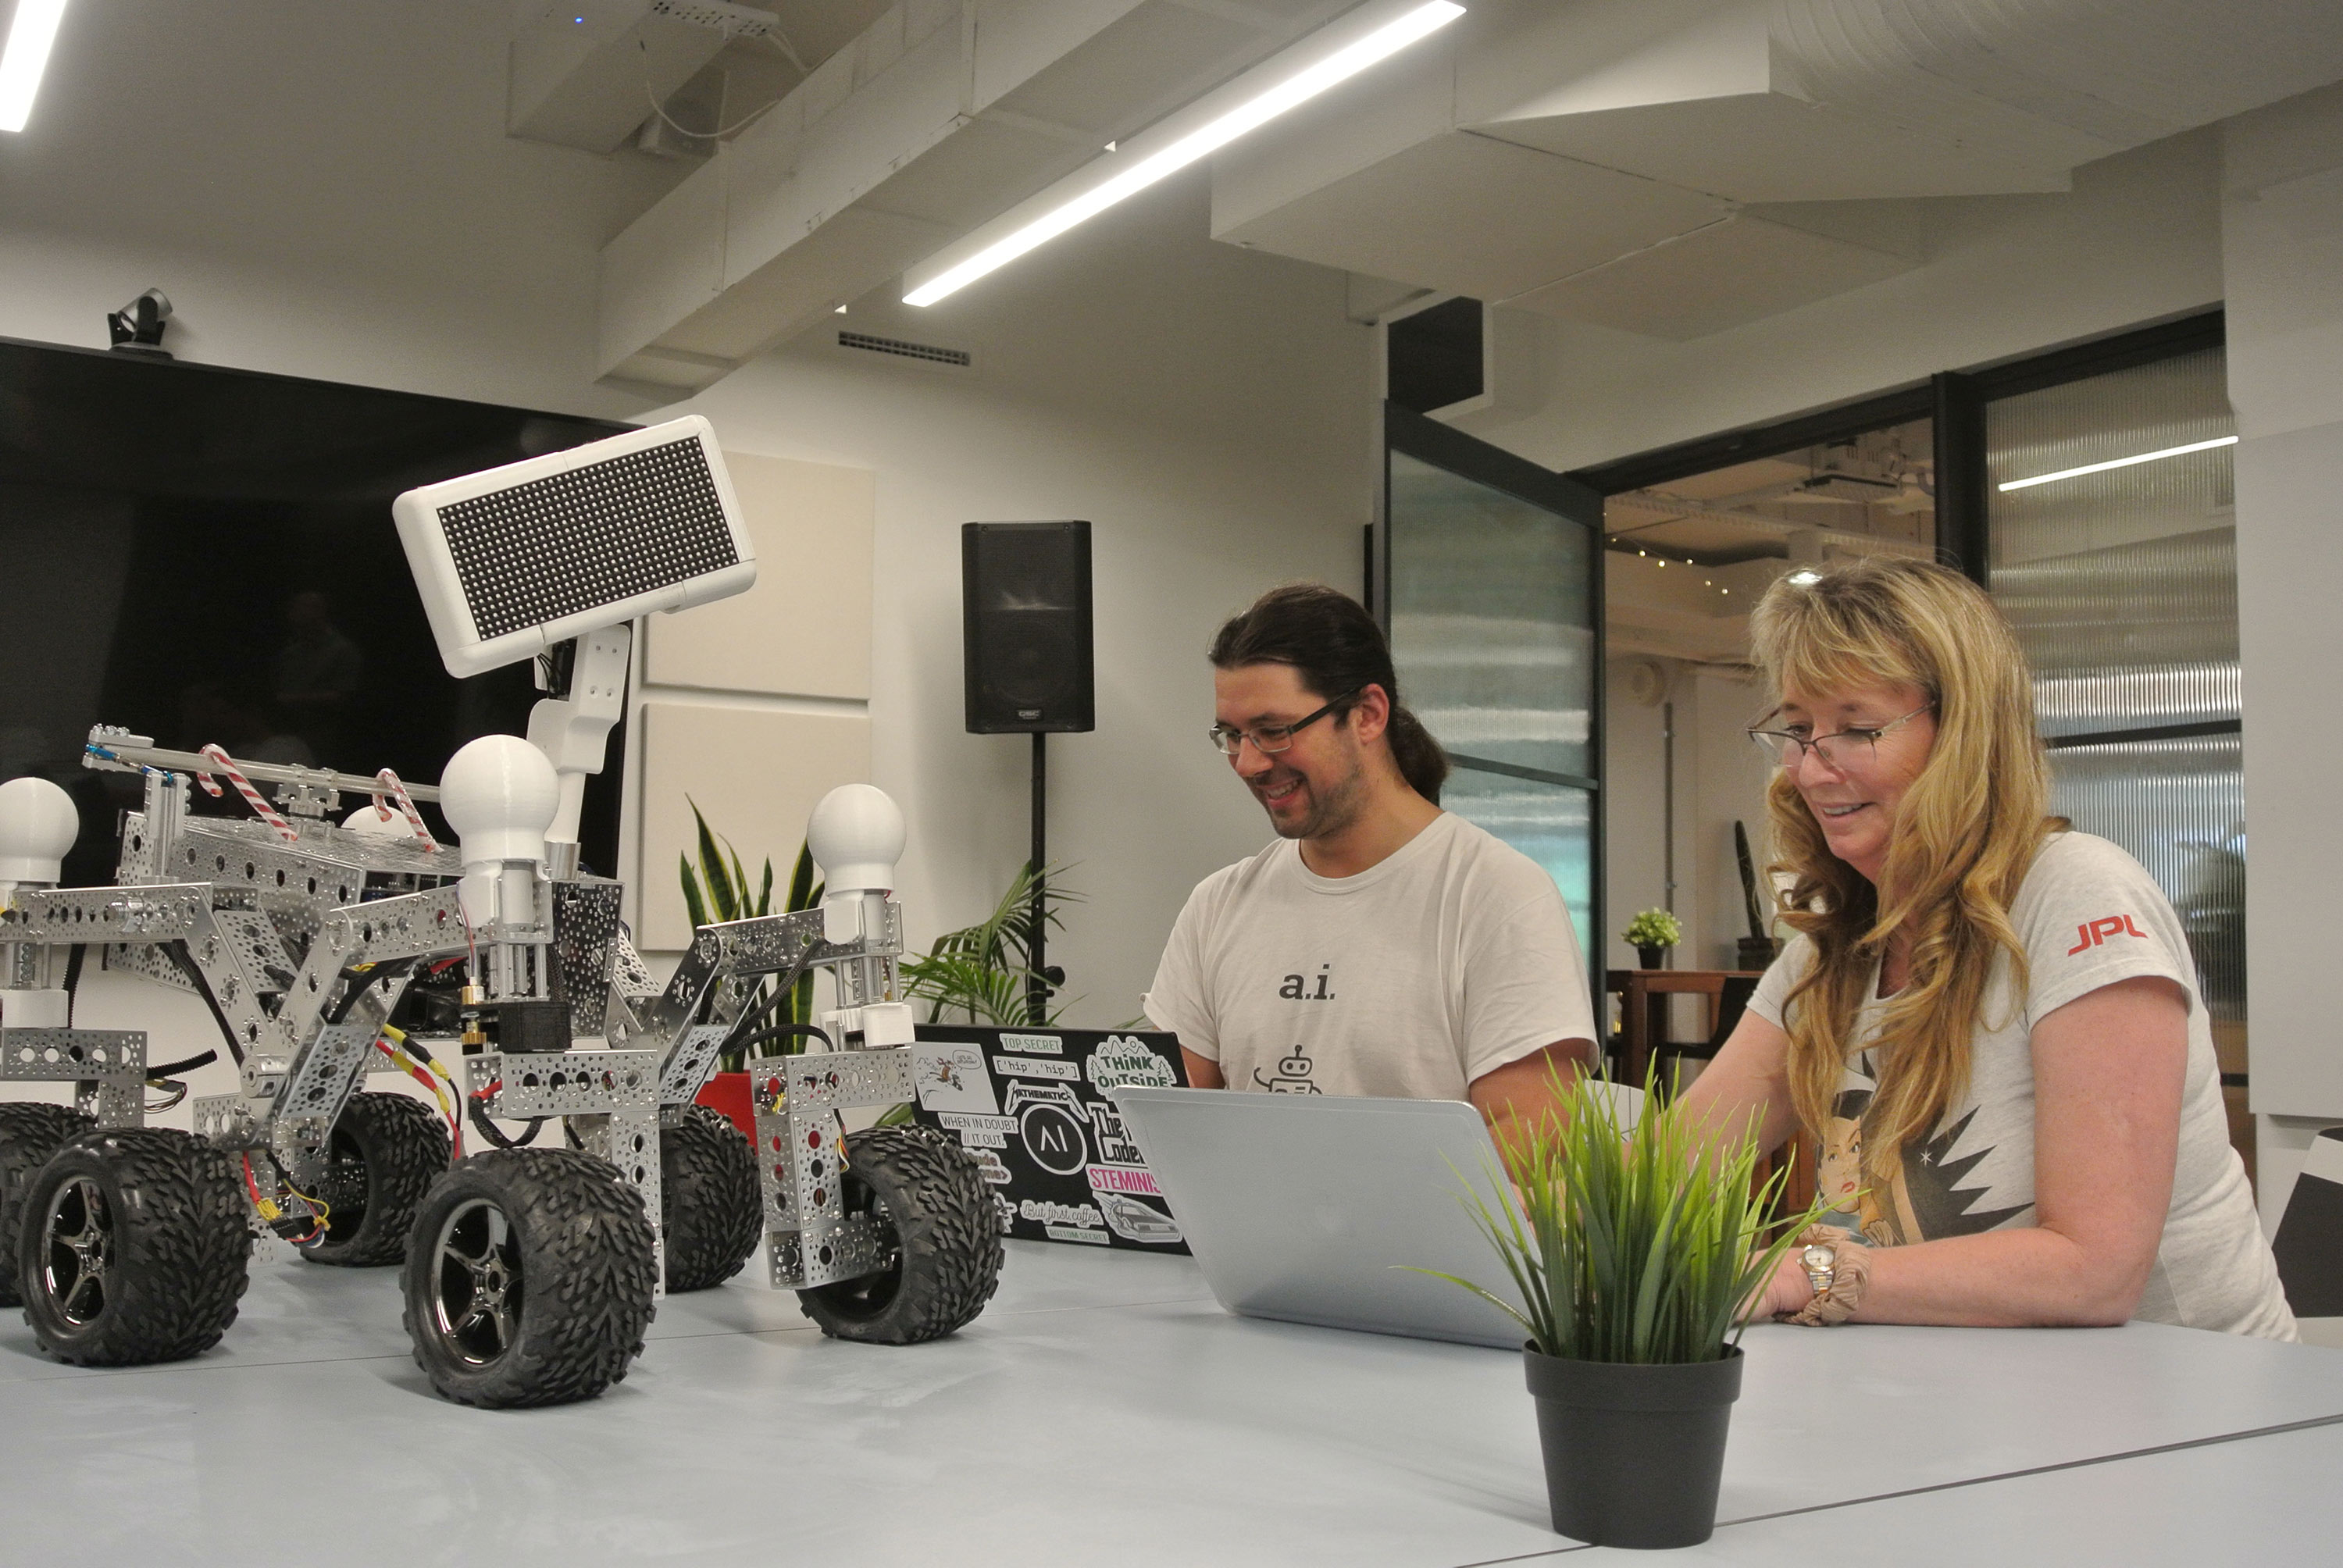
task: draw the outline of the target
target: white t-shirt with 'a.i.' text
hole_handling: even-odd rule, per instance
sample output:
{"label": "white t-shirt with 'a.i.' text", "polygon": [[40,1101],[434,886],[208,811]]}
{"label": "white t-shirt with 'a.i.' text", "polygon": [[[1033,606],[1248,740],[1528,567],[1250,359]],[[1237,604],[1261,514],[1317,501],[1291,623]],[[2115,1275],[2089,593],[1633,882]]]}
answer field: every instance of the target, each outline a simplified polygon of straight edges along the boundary
{"label": "white t-shirt with 'a.i.' text", "polygon": [[1565,906],[1549,873],[1519,851],[1455,815],[1444,812],[1393,855],[1358,875],[1332,879],[1308,870],[1295,841],[1284,839],[1199,883],[1175,924],[1144,1005],[1150,1019],[1198,1055],[1217,1062],[1231,1090],[1462,1101],[1473,1080],[1564,1040],[1596,1038],[1585,969]]}

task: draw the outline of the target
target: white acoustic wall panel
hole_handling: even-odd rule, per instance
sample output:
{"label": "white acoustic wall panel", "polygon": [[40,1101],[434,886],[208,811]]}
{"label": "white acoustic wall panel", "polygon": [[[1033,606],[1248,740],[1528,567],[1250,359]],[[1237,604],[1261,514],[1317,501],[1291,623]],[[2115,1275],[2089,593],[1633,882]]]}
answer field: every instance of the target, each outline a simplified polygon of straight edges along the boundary
{"label": "white acoustic wall panel", "polygon": [[784,890],[813,806],[837,784],[869,780],[870,769],[870,721],[863,714],[797,712],[655,699],[643,704],[642,819],[639,945],[649,952],[679,952],[689,945],[691,927],[679,886],[679,858],[696,849],[692,803],[738,851],[753,883],[768,856],[774,862],[776,885]]}
{"label": "white acoustic wall panel", "polygon": [[763,573],[754,587],[734,598],[681,614],[652,618],[648,626],[646,678],[651,686],[866,700],[870,692],[876,475],[869,469],[728,452],[723,459]]}

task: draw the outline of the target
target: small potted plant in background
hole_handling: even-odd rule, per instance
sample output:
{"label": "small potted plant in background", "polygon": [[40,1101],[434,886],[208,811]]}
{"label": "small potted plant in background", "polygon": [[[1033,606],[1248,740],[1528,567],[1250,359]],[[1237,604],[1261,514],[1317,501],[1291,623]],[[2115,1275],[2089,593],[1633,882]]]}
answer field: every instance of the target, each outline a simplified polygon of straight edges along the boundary
{"label": "small potted plant in background", "polygon": [[1647,909],[1634,916],[1623,934],[1623,940],[1637,949],[1642,968],[1648,970],[1664,968],[1667,951],[1682,940],[1682,929],[1677,918],[1664,909]]}
{"label": "small potted plant in background", "polygon": [[[1454,1275],[1440,1275],[1494,1303],[1523,1326],[1527,1384],[1535,1401],[1553,1524],[1557,1533],[1592,1543],[1651,1549],[1696,1544],[1712,1534],[1731,1409],[1741,1387],[1740,1312],[1820,1210],[1781,1221],[1773,1212],[1787,1171],[1756,1181],[1755,1138],[1721,1136],[1684,1116],[1680,1101],[1658,1108],[1649,1095],[1632,1130],[1624,1128],[1606,1085],[1581,1078],[1563,1092],[1564,1114],[1532,1131],[1512,1171],[1518,1209],[1467,1186],[1463,1202],[1511,1276],[1522,1305]],[[1762,1238],[1777,1221],[1782,1226],[1770,1246]],[[1491,1191],[1507,1191],[1492,1171]]]}

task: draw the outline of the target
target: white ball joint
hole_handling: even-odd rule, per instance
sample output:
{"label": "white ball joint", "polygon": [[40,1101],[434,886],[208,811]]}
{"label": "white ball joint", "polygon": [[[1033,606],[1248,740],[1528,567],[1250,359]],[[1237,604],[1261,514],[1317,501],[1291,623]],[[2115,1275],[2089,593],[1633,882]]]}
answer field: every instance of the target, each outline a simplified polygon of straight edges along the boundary
{"label": "white ball joint", "polygon": [[79,815],[67,791],[45,779],[25,776],[0,784],[0,893],[21,884],[55,885],[62,878],[62,859],[71,849],[79,832]]}
{"label": "white ball joint", "polygon": [[449,759],[440,780],[440,809],[458,840],[458,859],[464,869],[463,897],[467,915],[476,923],[538,923],[535,883],[559,800],[559,782],[552,764],[539,749],[517,736],[488,734],[468,742]]}
{"label": "white ball joint", "polygon": [[[902,813],[888,795],[871,785],[856,783],[834,788],[817,806],[809,820],[806,836],[809,851],[822,871],[825,889],[823,905],[825,939],[840,944],[884,936],[886,897],[895,887],[897,865],[907,839]],[[821,1020],[836,1049],[880,1049],[909,1045],[914,1039],[911,1008],[904,1001],[880,1000],[858,1007],[826,1010]],[[879,960],[865,960],[865,996],[883,983]]]}
{"label": "white ball joint", "polygon": [[869,784],[854,783],[833,788],[818,804],[809,820],[806,838],[809,854],[822,871],[827,894],[894,890],[896,866],[906,842],[904,820],[900,809],[885,792]]}

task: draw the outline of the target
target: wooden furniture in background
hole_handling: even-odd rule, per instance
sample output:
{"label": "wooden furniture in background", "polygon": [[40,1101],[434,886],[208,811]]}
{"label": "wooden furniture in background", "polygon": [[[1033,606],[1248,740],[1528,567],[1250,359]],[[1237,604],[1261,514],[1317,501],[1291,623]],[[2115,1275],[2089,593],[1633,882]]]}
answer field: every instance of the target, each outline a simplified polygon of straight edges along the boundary
{"label": "wooden furniture in background", "polygon": [[[1764,971],[1657,970],[1607,970],[1605,993],[1622,997],[1620,1032],[1605,1046],[1614,1081],[1641,1085],[1655,1051],[1664,1051],[1668,1044],[1666,1010],[1668,996],[1692,994],[1704,997],[1704,1040],[1715,1041],[1721,1003],[1727,980],[1756,980]],[[1815,1152],[1809,1139],[1798,1133],[1758,1163],[1757,1180],[1765,1180],[1781,1161],[1789,1163],[1790,1176],[1781,1198],[1782,1211],[1795,1213],[1812,1201],[1815,1182]]]}

